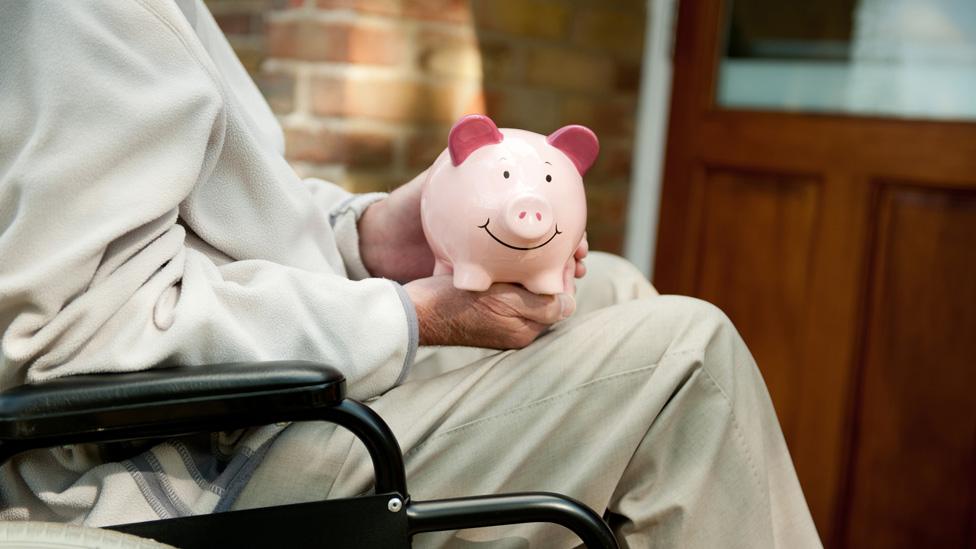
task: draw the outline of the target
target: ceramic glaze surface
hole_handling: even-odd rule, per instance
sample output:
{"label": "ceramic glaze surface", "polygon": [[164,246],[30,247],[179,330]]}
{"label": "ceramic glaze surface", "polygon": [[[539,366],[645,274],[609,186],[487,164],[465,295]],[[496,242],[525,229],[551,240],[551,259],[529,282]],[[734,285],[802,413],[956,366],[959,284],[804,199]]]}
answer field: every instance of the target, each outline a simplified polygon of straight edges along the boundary
{"label": "ceramic glaze surface", "polygon": [[586,221],[586,205],[582,176],[595,160],[599,147],[594,133],[582,126],[566,126],[547,136],[518,129],[499,129],[486,116],[470,115],[461,119],[451,131],[448,147],[431,166],[424,185],[421,207],[423,229],[436,258],[434,274],[452,274],[455,288],[483,292],[494,282],[520,283],[530,291],[542,294],[556,294],[564,291],[564,270],[574,268],[573,254],[583,238]]}

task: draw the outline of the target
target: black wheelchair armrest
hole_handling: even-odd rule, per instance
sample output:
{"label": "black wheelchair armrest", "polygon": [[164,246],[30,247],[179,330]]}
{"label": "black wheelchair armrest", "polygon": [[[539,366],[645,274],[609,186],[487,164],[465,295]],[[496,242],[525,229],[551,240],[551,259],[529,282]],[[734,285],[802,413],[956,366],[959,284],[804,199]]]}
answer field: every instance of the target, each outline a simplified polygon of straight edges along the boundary
{"label": "black wheelchair armrest", "polygon": [[406,497],[406,483],[401,451],[394,435],[380,417],[363,405],[345,398],[345,378],[337,369],[324,364],[301,361],[276,361],[160,368],[128,373],[73,376],[38,384],[16,387],[0,393],[0,464],[21,451],[78,443],[127,441],[172,437],[203,432],[225,431],[279,422],[316,420],[333,422],[349,429],[366,445],[374,465],[377,492],[396,492]]}
{"label": "black wheelchair armrest", "polygon": [[309,411],[338,405],[345,397],[345,379],[339,371],[327,365],[298,361],[220,364],[201,366],[159,368],[130,373],[81,375],[5,390],[0,397],[0,442],[4,447],[3,454],[35,448],[83,442],[103,442],[168,437],[205,431],[228,430],[276,422],[303,419]]}
{"label": "black wheelchair armrest", "polygon": [[402,453],[391,430],[376,413],[356,401],[345,398],[345,379],[339,371],[326,365],[299,361],[283,361],[160,368],[130,373],[75,376],[0,392],[0,464],[21,451],[76,443],[130,441],[236,429],[287,421],[329,421],[348,428],[365,444],[374,465],[374,495],[342,500],[330,500],[112,526],[116,530],[187,547],[212,547],[215,538],[230,546],[274,547],[316,544],[346,547],[408,547],[413,534],[430,531],[538,521],[559,523],[576,532],[588,547],[617,548],[613,534],[597,514],[577,501],[556,494],[527,493],[422,502],[412,501],[408,494]]}

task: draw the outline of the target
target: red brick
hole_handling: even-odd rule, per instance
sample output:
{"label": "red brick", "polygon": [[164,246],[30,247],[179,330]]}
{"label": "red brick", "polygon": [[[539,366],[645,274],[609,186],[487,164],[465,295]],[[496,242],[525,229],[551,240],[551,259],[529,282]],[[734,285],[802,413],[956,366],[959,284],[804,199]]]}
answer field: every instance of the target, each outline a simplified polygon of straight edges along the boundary
{"label": "red brick", "polygon": [[616,66],[616,74],[615,81],[617,90],[626,93],[636,94],[640,91],[641,65],[639,61],[630,62],[626,61],[619,61]]}
{"label": "red brick", "polygon": [[486,112],[499,126],[524,129],[546,134],[555,130],[559,124],[559,96],[547,90],[535,90],[505,87],[492,87],[486,86],[485,91]]}
{"label": "red brick", "polygon": [[638,59],[642,56],[645,21],[645,13],[643,9],[602,7],[584,8],[577,14],[573,36],[574,43],[585,47],[612,52],[626,59]]}
{"label": "red brick", "polygon": [[376,64],[395,64],[402,59],[406,50],[406,38],[402,30],[398,28],[352,27],[348,29],[348,47],[346,60],[353,63]]}
{"label": "red brick", "polygon": [[415,63],[420,71],[431,75],[480,79],[482,75],[482,55],[478,47],[477,41],[473,35],[455,33],[438,30],[423,29],[417,34],[414,46],[415,56]]}
{"label": "red brick", "polygon": [[494,84],[522,82],[522,49],[515,46],[508,40],[479,38],[479,47],[481,59],[483,78],[484,82]]}
{"label": "red brick", "polygon": [[634,13],[643,12],[646,6],[646,0],[576,0],[578,6],[604,7],[611,7],[630,10]]}
{"label": "red brick", "polygon": [[359,193],[378,192],[389,192],[406,182],[403,177],[398,176],[389,170],[353,170],[346,173],[345,177],[341,181],[341,185],[351,192]]}
{"label": "red brick", "polygon": [[615,143],[606,139],[601,142],[601,149],[596,161],[589,173],[596,178],[608,178],[625,179],[630,177],[632,168],[633,146],[631,142]]}
{"label": "red brick", "polygon": [[323,9],[352,9],[367,13],[398,16],[402,13],[402,0],[316,0],[316,6]]}
{"label": "red brick", "polygon": [[626,225],[627,205],[629,197],[629,185],[624,181],[602,180],[598,177],[588,175],[585,182],[588,212],[587,226],[588,240],[592,249],[620,253]]}
{"label": "red brick", "polygon": [[377,167],[390,168],[393,161],[393,146],[391,137],[387,135],[362,133],[346,133],[338,137],[342,142],[342,147],[344,154],[344,163],[351,167]]}
{"label": "red brick", "polygon": [[406,41],[403,33],[398,27],[382,27],[368,26],[345,23],[327,23],[311,21],[273,21],[269,26],[268,39],[270,56],[318,61],[346,62],[368,64],[395,64],[402,59]]}
{"label": "red brick", "polygon": [[457,23],[468,23],[472,21],[472,12],[469,0],[409,0],[403,4],[403,13],[406,17],[420,20],[443,21]]}
{"label": "red brick", "polygon": [[351,167],[389,167],[392,162],[392,139],[388,136],[357,132],[339,133],[323,129],[312,130],[287,128],[285,132],[287,156],[290,160],[323,164],[340,164]]}
{"label": "red brick", "polygon": [[321,77],[313,78],[312,85],[311,107],[314,113],[322,116],[360,117],[392,121],[429,122],[451,123],[462,114],[480,105],[480,91],[473,86],[461,83],[428,83],[398,79],[371,77]]}
{"label": "red brick", "polygon": [[597,93],[612,91],[615,86],[615,64],[604,55],[597,55],[573,49],[558,47],[537,47],[528,50],[525,78],[528,83],[540,86],[572,91],[581,91]]}
{"label": "red brick", "polygon": [[606,252],[621,255],[623,250],[623,243],[625,231],[625,225],[621,223],[617,222],[611,225],[596,223],[588,225],[587,236],[590,250]]}
{"label": "red brick", "polygon": [[214,17],[218,25],[226,35],[244,35],[257,34],[260,30],[260,25],[256,24],[254,20],[259,19],[258,15],[244,12],[235,13],[215,14]]}
{"label": "red brick", "polygon": [[602,178],[586,174],[585,183],[588,206],[588,218],[602,220],[608,222],[612,220],[618,220],[626,218],[629,189],[629,185],[624,181]]}
{"label": "red brick", "polygon": [[598,136],[609,137],[620,137],[631,138],[634,133],[634,124],[637,114],[637,101],[632,98],[618,98],[602,99],[574,96],[566,99],[563,106],[561,119],[567,123],[573,123],[585,125],[594,131]]}
{"label": "red brick", "polygon": [[335,40],[336,36],[331,34],[327,35],[323,34],[322,27],[313,23],[302,21],[271,21],[268,26],[268,39],[269,55],[273,57],[295,58],[312,57],[313,53],[317,57],[326,58],[344,49],[340,41]]}
{"label": "red brick", "polygon": [[322,131],[312,131],[304,129],[285,128],[285,150],[288,160],[317,163],[328,163],[337,162],[340,157],[337,153],[337,146],[332,136]]}
{"label": "red brick", "polygon": [[556,39],[567,35],[571,8],[566,2],[546,0],[472,0],[476,28],[485,29],[522,36]]}
{"label": "red brick", "polygon": [[408,18],[422,20],[467,23],[472,20],[470,4],[468,0],[317,0],[316,4],[319,8],[328,10],[335,9],[349,9],[369,14]]}
{"label": "red brick", "polygon": [[407,141],[407,167],[420,170],[429,166],[446,147],[450,127],[444,126],[440,131],[425,131],[416,133],[410,136]]}

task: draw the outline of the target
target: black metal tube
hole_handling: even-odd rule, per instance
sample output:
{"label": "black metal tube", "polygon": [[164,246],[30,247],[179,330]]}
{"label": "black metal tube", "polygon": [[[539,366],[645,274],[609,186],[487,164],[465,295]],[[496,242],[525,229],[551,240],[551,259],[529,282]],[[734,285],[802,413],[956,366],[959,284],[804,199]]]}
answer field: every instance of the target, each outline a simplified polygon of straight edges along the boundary
{"label": "black metal tube", "polygon": [[424,532],[524,523],[543,522],[558,524],[572,530],[591,549],[618,549],[617,541],[608,526],[593,510],[576,500],[556,494],[537,492],[438,500],[422,502],[409,501],[406,509],[411,535]]}
{"label": "black metal tube", "polygon": [[0,467],[15,455],[25,449],[7,441],[0,441]]}
{"label": "black metal tube", "polygon": [[364,443],[370,455],[374,469],[375,479],[375,490],[377,494],[394,492],[399,493],[406,501],[408,497],[405,469],[401,450],[394,434],[380,416],[363,404],[350,399],[345,399],[337,405],[316,411],[317,419],[333,422],[348,429]]}

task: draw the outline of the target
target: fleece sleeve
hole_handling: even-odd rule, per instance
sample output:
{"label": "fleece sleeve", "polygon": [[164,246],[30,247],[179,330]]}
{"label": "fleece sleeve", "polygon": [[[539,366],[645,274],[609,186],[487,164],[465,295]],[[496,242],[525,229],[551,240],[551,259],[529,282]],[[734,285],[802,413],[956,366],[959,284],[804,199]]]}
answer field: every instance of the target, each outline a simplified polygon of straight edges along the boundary
{"label": "fleece sleeve", "polygon": [[370,273],[363,263],[360,253],[358,229],[358,221],[368,206],[386,197],[386,193],[351,194],[330,183],[315,179],[306,179],[305,183],[312,194],[316,203],[325,215],[327,215],[335,236],[337,246],[350,279],[359,280],[370,277]]}
{"label": "fleece sleeve", "polygon": [[[176,7],[152,0],[94,3],[38,0],[0,3],[0,75],[0,271],[0,386],[79,373],[138,370],[165,363],[199,364],[240,360],[307,359],[332,363],[346,374],[352,396],[365,399],[387,390],[401,379],[416,347],[416,323],[412,306],[399,285],[383,279],[350,280],[325,269],[306,269],[252,256],[219,265],[186,244],[187,232],[181,221],[184,201],[215,170],[229,136],[225,94],[213,70],[189,40]],[[212,207],[234,209],[232,202]]]}
{"label": "fleece sleeve", "polygon": [[[178,3],[193,27],[217,69],[250,118],[255,122],[254,127],[261,136],[265,136],[278,152],[284,152],[284,139],[282,130],[268,105],[236,56],[227,40],[201,0],[184,0]],[[316,206],[331,223],[337,246],[349,277],[354,280],[368,278],[370,274],[362,262],[360,255],[357,223],[363,212],[369,205],[385,197],[386,193],[373,193],[362,195],[354,195],[332,183],[309,177],[303,183],[312,196]]]}

